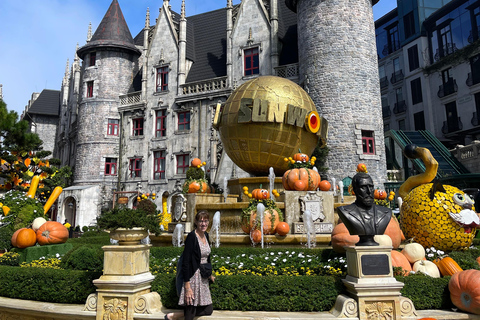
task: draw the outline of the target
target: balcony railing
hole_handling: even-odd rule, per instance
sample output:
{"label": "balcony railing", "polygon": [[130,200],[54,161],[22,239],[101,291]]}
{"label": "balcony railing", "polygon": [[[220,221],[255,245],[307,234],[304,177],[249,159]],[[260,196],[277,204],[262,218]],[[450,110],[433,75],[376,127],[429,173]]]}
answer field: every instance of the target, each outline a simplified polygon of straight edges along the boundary
{"label": "balcony railing", "polygon": [[443,122],[442,133],[445,134],[446,134],[458,131],[463,129],[463,125],[459,116],[458,119],[450,121],[445,121]]}
{"label": "balcony railing", "polygon": [[385,56],[394,52],[400,49],[400,42],[398,41],[393,41],[392,43],[388,44],[385,45],[383,50],[382,51],[383,56]]}
{"label": "balcony railing", "polygon": [[403,70],[399,70],[395,72],[394,72],[391,77],[390,80],[391,83],[394,84],[398,82],[403,80],[404,78]]}
{"label": "balcony railing", "polygon": [[437,92],[437,96],[440,98],[442,98],[449,95],[454,93],[457,92],[458,88],[457,83],[456,85],[456,80],[449,78],[449,80],[445,83],[439,86],[439,91]]}
{"label": "balcony railing", "polygon": [[140,103],[142,100],[141,90],[136,92],[134,92],[124,95],[120,95],[120,98],[121,106],[136,104]]}
{"label": "balcony railing", "polygon": [[299,67],[297,62],[296,64],[292,64],[275,67],[275,75],[279,77],[290,79],[294,79],[299,77]]}
{"label": "balcony railing", "polygon": [[474,126],[478,126],[480,123],[480,118],[478,113],[477,112],[473,112],[473,115],[471,120],[471,124]]}
{"label": "balcony railing", "polygon": [[466,81],[466,85],[469,86],[469,87],[474,85],[480,83],[480,74],[472,74],[472,72],[468,73],[468,76]]}
{"label": "balcony railing", "polygon": [[391,116],[391,111],[389,106],[384,106],[386,107],[382,107],[382,110],[383,118],[387,118]]}
{"label": "balcony railing", "polygon": [[434,57],[434,61],[436,62],[440,60],[440,59],[457,51],[458,50],[455,44],[456,43],[447,43],[447,44],[443,46],[443,49],[441,53],[439,48],[437,49],[436,50]]}
{"label": "balcony railing", "polygon": [[388,79],[386,75],[384,78],[383,76],[380,80],[380,86],[382,90],[388,87]]}
{"label": "balcony railing", "polygon": [[181,86],[183,95],[196,94],[210,92],[225,89],[227,88],[227,77],[218,77],[220,78],[209,79],[209,80],[193,82],[187,83]]}
{"label": "balcony railing", "polygon": [[403,101],[397,101],[399,102],[395,103],[393,111],[395,115],[406,112],[407,108],[407,106],[405,100],[401,100]]}

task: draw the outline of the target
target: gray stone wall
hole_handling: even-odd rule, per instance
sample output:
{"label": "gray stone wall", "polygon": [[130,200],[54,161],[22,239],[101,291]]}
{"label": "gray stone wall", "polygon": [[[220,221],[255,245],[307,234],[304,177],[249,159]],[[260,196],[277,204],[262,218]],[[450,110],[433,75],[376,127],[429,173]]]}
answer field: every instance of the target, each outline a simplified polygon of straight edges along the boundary
{"label": "gray stone wall", "polygon": [[56,151],[56,147],[55,140],[58,123],[58,117],[55,117],[43,115],[38,115],[34,114],[33,116],[32,114],[31,132],[37,133],[39,137],[43,142],[43,151],[51,151],[53,155]]}
{"label": "gray stone wall", "polygon": [[[380,95],[373,15],[370,0],[345,0],[337,1],[299,0],[297,7],[300,78],[315,103],[320,114],[329,121],[328,145],[331,145],[328,159],[329,177],[341,178],[355,174],[356,164],[365,163],[376,185],[382,187],[386,177],[386,170]],[[372,127],[375,131],[375,141],[376,155],[366,157],[360,149],[359,131]]]}

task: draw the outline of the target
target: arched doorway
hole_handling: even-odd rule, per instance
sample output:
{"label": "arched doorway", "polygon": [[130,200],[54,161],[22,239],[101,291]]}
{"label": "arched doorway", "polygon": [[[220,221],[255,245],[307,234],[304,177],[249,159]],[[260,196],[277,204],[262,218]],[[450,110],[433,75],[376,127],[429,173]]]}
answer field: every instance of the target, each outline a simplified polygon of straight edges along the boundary
{"label": "arched doorway", "polygon": [[62,223],[69,222],[73,229],[75,227],[76,223],[76,207],[77,207],[75,198],[71,197],[69,197],[65,199],[63,203],[64,207],[63,209],[65,218],[66,221],[59,221]]}

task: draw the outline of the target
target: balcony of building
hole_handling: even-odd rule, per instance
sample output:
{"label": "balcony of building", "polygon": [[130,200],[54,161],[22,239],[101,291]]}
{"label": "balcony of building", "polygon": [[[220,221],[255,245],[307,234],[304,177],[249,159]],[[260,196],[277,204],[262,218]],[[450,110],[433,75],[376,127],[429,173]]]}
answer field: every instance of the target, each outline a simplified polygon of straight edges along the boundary
{"label": "balcony of building", "polygon": [[473,115],[471,121],[472,126],[478,126],[480,123],[480,116],[477,112],[473,112]]}
{"label": "balcony of building", "polygon": [[453,78],[449,78],[449,80],[443,84],[439,86],[439,91],[438,89],[437,96],[440,98],[442,98],[454,93],[458,91],[458,87],[455,80]]}
{"label": "balcony of building", "polygon": [[281,66],[275,67],[275,74],[276,76],[288,79],[297,83],[299,78],[299,67],[298,62],[294,64],[283,65]]}
{"label": "balcony of building", "polygon": [[384,106],[386,107],[382,107],[382,114],[384,119],[390,117],[391,115],[391,113],[390,106]]}
{"label": "balcony of building", "polygon": [[480,83],[480,74],[478,74],[470,72],[467,77],[466,84],[466,85],[470,87],[476,84]]}
{"label": "balcony of building", "polygon": [[395,72],[394,72],[391,77],[390,80],[391,83],[394,84],[395,84],[403,80],[404,78],[403,70],[399,70]]}
{"label": "balcony of building", "polygon": [[458,50],[455,43],[448,43],[441,48],[442,49],[438,48],[436,50],[434,56],[434,62],[436,62],[440,60],[442,58],[451,54],[452,54]]}
{"label": "balcony of building", "polygon": [[381,90],[383,90],[387,88],[388,88],[388,78],[387,76],[380,78],[380,86]]}
{"label": "balcony of building", "polygon": [[382,51],[383,56],[387,56],[387,55],[392,53],[400,49],[400,41],[396,40],[397,41],[393,41],[385,45]]}
{"label": "balcony of building", "polygon": [[403,113],[405,113],[407,109],[406,101],[405,100],[401,100],[394,104],[393,113],[396,115]]}
{"label": "balcony of building", "polygon": [[180,86],[181,90],[181,94],[175,100],[176,103],[183,103],[196,100],[205,98],[212,99],[216,97],[226,97],[230,95],[233,90],[231,85],[229,85],[227,76],[186,83]]}
{"label": "balcony of building", "polygon": [[456,118],[458,119],[454,119],[448,120],[443,122],[442,131],[443,134],[447,134],[462,130],[463,130],[463,124],[460,117]]}

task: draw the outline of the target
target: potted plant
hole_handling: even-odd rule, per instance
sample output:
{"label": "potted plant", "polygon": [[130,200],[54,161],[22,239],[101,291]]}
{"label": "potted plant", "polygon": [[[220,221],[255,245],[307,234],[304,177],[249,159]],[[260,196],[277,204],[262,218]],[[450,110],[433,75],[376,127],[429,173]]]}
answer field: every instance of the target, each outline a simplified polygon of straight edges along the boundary
{"label": "potted plant", "polygon": [[149,213],[145,210],[139,209],[132,209],[125,207],[119,207],[103,212],[97,217],[97,226],[101,229],[110,230],[110,237],[115,240],[118,240],[120,245],[138,244],[141,240],[148,236],[149,232],[159,234],[161,230],[159,225],[160,221],[157,212]]}

